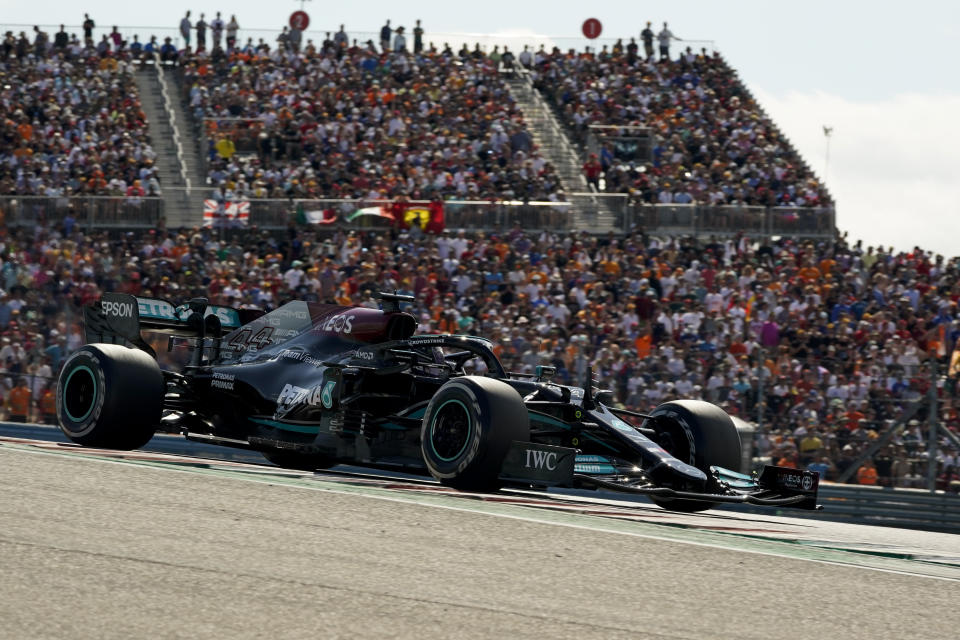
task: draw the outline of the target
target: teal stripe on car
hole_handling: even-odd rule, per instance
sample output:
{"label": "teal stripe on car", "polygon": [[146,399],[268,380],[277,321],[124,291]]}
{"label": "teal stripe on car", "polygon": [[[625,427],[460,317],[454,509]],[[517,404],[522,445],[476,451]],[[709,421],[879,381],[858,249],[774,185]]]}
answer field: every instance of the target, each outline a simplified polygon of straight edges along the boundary
{"label": "teal stripe on car", "polygon": [[251,422],[265,426],[282,430],[300,433],[315,434],[320,431],[320,425],[298,425],[260,418],[248,418]]}

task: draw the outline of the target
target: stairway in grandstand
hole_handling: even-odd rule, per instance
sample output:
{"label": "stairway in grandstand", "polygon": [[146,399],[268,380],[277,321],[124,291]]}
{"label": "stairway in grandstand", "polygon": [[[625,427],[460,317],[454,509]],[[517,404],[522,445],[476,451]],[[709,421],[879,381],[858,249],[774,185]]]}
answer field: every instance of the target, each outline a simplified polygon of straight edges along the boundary
{"label": "stairway in grandstand", "polygon": [[616,229],[616,215],[603,199],[590,194],[590,189],[582,170],[583,161],[573,144],[569,140],[557,118],[533,86],[530,76],[525,70],[521,69],[507,79],[511,93],[521,111],[528,128],[545,159],[555,167],[568,201],[573,203],[576,217],[575,226],[596,233],[605,233]]}
{"label": "stairway in grandstand", "polygon": [[148,119],[151,144],[157,156],[155,161],[161,185],[166,223],[169,228],[198,225],[202,219],[202,203],[206,186],[201,174],[201,162],[195,145],[187,136],[187,119],[171,73],[149,63],[141,66],[135,75],[143,109]]}

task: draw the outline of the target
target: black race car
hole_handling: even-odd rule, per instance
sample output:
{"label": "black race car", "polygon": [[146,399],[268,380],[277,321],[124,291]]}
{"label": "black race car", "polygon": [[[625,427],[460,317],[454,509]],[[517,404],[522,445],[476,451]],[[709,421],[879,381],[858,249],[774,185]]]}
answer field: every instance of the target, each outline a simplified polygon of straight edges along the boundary
{"label": "black race car", "polygon": [[[416,319],[399,308],[412,297],[381,293],[381,310],[293,301],[269,313],[213,306],[200,297],[178,307],[167,301],[110,292],[84,311],[87,344],[69,357],[60,373],[56,405],[62,430],[73,442],[96,447],[131,449],[145,445],[159,428],[181,432],[188,439],[256,450],[278,466],[312,471],[343,463],[430,474],[445,485],[465,490],[490,491],[505,485],[594,487],[648,495],[655,503],[672,510],[700,511],[720,502],[815,508],[819,476],[808,471],[768,466],[759,474],[741,474],[741,441],[731,418],[716,405],[697,400],[671,400],[647,415],[610,407],[607,392],[552,383],[553,369],[539,366],[533,375],[506,372],[485,338],[456,335],[415,335]],[[189,360],[179,371],[160,369],[155,349],[142,337],[141,330],[167,332],[167,350],[185,350]]]}

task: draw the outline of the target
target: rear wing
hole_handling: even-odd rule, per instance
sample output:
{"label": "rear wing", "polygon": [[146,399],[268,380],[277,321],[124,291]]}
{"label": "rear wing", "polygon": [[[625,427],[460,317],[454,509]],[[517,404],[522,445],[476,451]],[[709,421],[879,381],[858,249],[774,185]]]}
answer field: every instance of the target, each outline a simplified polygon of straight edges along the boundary
{"label": "rear wing", "polygon": [[[86,343],[129,343],[155,356],[155,352],[140,334],[142,328],[179,336],[220,338],[224,330],[234,330],[265,314],[261,309],[241,309],[207,304],[202,298],[177,306],[165,299],[143,298],[121,293],[104,293],[100,300],[84,308],[85,338]],[[196,311],[204,309],[202,315]]]}

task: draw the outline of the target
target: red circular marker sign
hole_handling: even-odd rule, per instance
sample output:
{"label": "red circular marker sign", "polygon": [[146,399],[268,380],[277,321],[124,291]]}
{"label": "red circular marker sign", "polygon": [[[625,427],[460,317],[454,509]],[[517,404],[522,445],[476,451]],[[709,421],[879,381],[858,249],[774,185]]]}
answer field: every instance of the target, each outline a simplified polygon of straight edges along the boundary
{"label": "red circular marker sign", "polygon": [[595,18],[589,18],[583,22],[582,31],[585,37],[589,39],[594,39],[601,35],[602,30],[602,26],[599,20]]}
{"label": "red circular marker sign", "polygon": [[309,25],[310,21],[308,14],[301,10],[292,13],[289,19],[289,24],[290,28],[299,31],[305,31]]}

